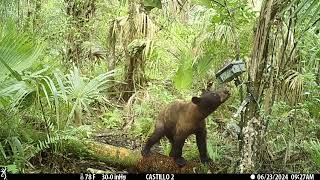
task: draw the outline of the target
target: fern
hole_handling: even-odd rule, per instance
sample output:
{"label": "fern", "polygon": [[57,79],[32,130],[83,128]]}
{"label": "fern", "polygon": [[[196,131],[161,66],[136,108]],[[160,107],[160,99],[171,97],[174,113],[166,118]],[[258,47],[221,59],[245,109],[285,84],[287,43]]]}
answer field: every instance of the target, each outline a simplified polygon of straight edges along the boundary
{"label": "fern", "polygon": [[7,159],[7,157],[5,153],[5,151],[0,141],[0,150],[2,157],[1,159],[5,159],[3,160]]}
{"label": "fern", "polygon": [[9,164],[11,165],[4,166],[6,167],[8,172],[13,173],[18,173],[19,171],[17,165],[13,164]]}
{"label": "fern", "polygon": [[49,147],[55,144],[59,144],[58,143],[64,140],[78,140],[75,136],[65,135],[61,136],[59,135],[51,137],[47,135],[47,137],[46,139],[41,141],[39,140],[33,151],[29,154],[27,158],[28,160],[35,156],[41,152],[45,151],[46,149],[51,148]]}
{"label": "fern", "polygon": [[310,141],[305,143],[305,146],[304,146],[307,151],[311,156],[315,164],[320,168],[320,144],[319,140],[312,140]]}
{"label": "fern", "polygon": [[19,171],[17,165],[13,164],[6,165],[2,165],[0,164],[1,167],[5,167],[7,172],[12,173],[18,173]]}
{"label": "fern", "polygon": [[[14,165],[19,168],[21,169],[24,165],[25,163],[25,155],[23,147],[20,140],[19,141],[18,137],[12,136],[14,137],[9,137],[3,141],[4,145],[4,146],[0,142],[0,150],[3,158],[0,162],[3,163]],[[6,154],[5,147],[7,145],[9,145],[12,155],[8,153],[9,154]]]}
{"label": "fern", "polygon": [[27,145],[22,145],[20,141],[17,137],[10,137],[5,140],[9,145],[13,155],[6,154],[4,148],[0,142],[0,150],[2,157],[0,163],[4,163],[7,165],[1,165],[7,167],[9,172],[11,172],[15,173],[19,171],[23,171],[24,165],[33,157],[49,148],[53,145],[57,144],[62,141],[65,140],[79,140],[74,136],[66,135],[60,136],[62,135],[59,135],[51,137],[47,135],[46,139],[41,141],[38,141],[37,145],[33,146]]}

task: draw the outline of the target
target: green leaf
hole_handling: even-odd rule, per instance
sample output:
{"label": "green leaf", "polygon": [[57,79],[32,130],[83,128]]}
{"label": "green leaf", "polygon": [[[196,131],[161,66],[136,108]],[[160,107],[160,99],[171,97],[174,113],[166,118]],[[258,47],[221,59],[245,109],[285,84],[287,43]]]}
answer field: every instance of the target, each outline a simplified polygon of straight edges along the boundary
{"label": "green leaf", "polygon": [[297,15],[300,11],[309,1],[310,0],[306,0],[304,1],[298,5],[297,9],[294,11],[293,15]]}
{"label": "green leaf", "polygon": [[217,15],[212,16],[212,22],[215,23],[219,23],[223,20],[220,15],[217,14]]}
{"label": "green leaf", "polygon": [[[35,60],[37,60],[41,52],[42,48],[36,44],[37,43],[33,41],[24,33],[18,32],[13,28],[9,28],[4,31],[0,31],[0,58],[1,56],[0,63],[0,81],[6,77],[9,71],[14,75],[16,79],[20,80],[20,75],[15,72],[20,72],[28,68],[32,65]],[[9,25],[3,27],[5,28]]]}
{"label": "green leaf", "polygon": [[0,151],[2,155],[4,158],[5,159],[7,159],[7,157],[5,153],[4,149],[1,143],[0,144]]}
{"label": "green leaf", "polygon": [[207,143],[208,154],[210,158],[214,161],[216,161],[220,159],[221,157],[221,156],[215,144],[213,143],[215,142],[209,141]]}
{"label": "green leaf", "polygon": [[18,173],[19,171],[17,167],[17,165],[13,164],[5,166],[7,167],[7,171],[11,173]]}
{"label": "green leaf", "polygon": [[293,0],[293,2],[292,0],[288,6],[285,7],[287,8],[283,8],[282,11],[281,10],[279,14],[283,14],[283,12],[287,11],[290,7],[291,9],[291,5],[292,6],[297,2],[300,0]]}
{"label": "green leaf", "polygon": [[18,72],[14,70],[0,57],[0,61],[10,72],[18,81],[21,81],[22,80],[21,76]]}
{"label": "green leaf", "polygon": [[154,7],[161,9],[162,8],[161,4],[161,0],[144,0],[144,6],[149,7],[155,8]]}
{"label": "green leaf", "polygon": [[189,88],[190,87],[191,87],[193,79],[193,71],[192,62],[184,61],[179,67],[179,68],[176,74],[173,79],[175,84],[176,88],[180,90]]}
{"label": "green leaf", "polygon": [[205,55],[201,58],[199,59],[196,68],[197,66],[197,72],[198,72],[200,76],[202,76],[210,69],[212,61],[211,54],[209,55],[207,54]]}
{"label": "green leaf", "polygon": [[[40,83],[40,85],[45,96],[48,103],[48,106],[51,108],[50,98],[49,97],[46,86],[44,85],[46,84]],[[40,88],[39,89],[40,91]]]}
{"label": "green leaf", "polygon": [[305,143],[304,145],[305,149],[309,152],[313,160],[318,167],[320,167],[320,143],[317,139],[316,141],[312,140],[310,141]]}
{"label": "green leaf", "polygon": [[208,8],[212,8],[212,4],[211,0],[192,0],[193,3],[204,6]]}
{"label": "green leaf", "polygon": [[307,26],[310,26],[314,24],[312,23],[315,23],[318,19],[319,21],[320,16],[319,18],[320,10],[320,4],[319,4],[313,15],[310,17],[312,17],[307,24]]}

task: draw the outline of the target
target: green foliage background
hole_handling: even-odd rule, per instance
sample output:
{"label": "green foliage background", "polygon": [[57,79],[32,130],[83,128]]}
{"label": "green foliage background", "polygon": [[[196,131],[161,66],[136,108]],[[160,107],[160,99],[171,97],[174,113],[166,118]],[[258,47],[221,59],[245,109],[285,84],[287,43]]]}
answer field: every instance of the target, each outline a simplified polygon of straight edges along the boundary
{"label": "green foliage background", "polygon": [[[37,161],[45,152],[57,157],[68,157],[61,152],[64,147],[63,140],[71,139],[81,141],[107,129],[113,132],[123,132],[122,128],[129,123],[126,133],[137,140],[142,144],[153,131],[155,120],[159,111],[169,103],[177,99],[190,100],[192,96],[199,96],[202,89],[206,88],[207,82],[212,80],[214,90],[222,85],[215,78],[215,74],[219,69],[239,56],[245,63],[250,58],[259,14],[252,9],[248,0],[203,0],[185,1],[185,9],[171,9],[180,7],[178,0],[170,0],[171,8],[166,9],[160,1],[153,0],[143,1],[145,9],[143,11],[154,25],[151,30],[154,34],[147,37],[138,37],[148,45],[143,53],[146,81],[146,85],[136,88],[132,100],[127,102],[119,101],[127,59],[125,50],[128,28],[127,18],[129,13],[129,5],[134,0],[72,0],[79,15],[69,15],[66,11],[68,3],[62,0],[37,1],[33,0],[5,0],[0,2],[0,160],[0,166],[6,166],[10,172],[43,172],[51,170],[35,168]],[[320,161],[320,69],[320,31],[319,14],[320,2],[316,0],[294,1],[287,5],[287,12],[280,12],[279,22],[284,28],[291,15],[296,17],[295,35],[297,64],[292,65],[291,74],[276,79],[284,84],[283,91],[294,92],[301,98],[297,103],[291,104],[293,97],[282,94],[273,104],[271,114],[262,111],[261,115],[269,124],[266,139],[268,157],[260,161],[259,172],[305,172],[319,173]],[[223,85],[230,89],[232,97],[207,119],[209,156],[214,160],[221,172],[234,173],[239,159],[237,138],[239,118],[233,116],[240,104],[239,90],[233,83]],[[194,136],[190,136],[184,148],[184,156],[189,160],[199,158]],[[168,154],[170,147],[168,141],[164,139],[159,146],[163,154]],[[68,58],[68,51],[73,48],[78,48],[76,63]],[[115,69],[110,71],[110,60],[115,58]],[[145,27],[148,25],[137,18],[136,23]],[[78,118],[83,121],[79,127],[74,121]],[[89,11],[94,12],[92,16],[82,15]],[[111,54],[113,44],[115,48],[115,57]],[[94,9],[88,8],[90,3],[94,3]],[[116,38],[112,45],[112,34]],[[247,78],[245,73],[241,79]]]}

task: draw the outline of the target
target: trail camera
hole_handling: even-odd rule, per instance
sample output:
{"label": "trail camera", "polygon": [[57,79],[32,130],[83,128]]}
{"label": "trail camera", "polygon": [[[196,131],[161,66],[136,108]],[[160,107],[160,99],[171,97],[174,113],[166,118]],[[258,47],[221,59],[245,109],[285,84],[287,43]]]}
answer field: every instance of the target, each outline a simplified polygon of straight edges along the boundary
{"label": "trail camera", "polygon": [[234,79],[235,79],[244,72],[245,72],[245,63],[241,61],[235,61],[230,63],[221,69],[216,73],[216,78],[220,80],[222,83],[226,83],[232,81]]}

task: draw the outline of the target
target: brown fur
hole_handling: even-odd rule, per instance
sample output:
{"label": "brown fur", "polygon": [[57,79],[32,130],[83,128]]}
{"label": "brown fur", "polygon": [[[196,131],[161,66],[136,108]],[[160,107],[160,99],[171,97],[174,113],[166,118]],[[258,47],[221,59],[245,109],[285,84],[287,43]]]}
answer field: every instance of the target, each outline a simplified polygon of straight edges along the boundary
{"label": "brown fur", "polygon": [[156,123],[154,132],[147,142],[142,152],[142,155],[148,155],[152,146],[160,140],[163,136],[167,137],[172,145],[170,156],[174,157],[178,165],[183,166],[185,165],[185,161],[182,157],[182,151],[183,145],[186,139],[192,134],[196,134],[198,148],[200,153],[200,157],[202,162],[209,162],[210,160],[207,154],[206,139],[206,125],[204,119],[214,111],[224,102],[228,99],[230,95],[228,91],[223,91],[215,92],[205,91],[201,97],[193,97],[191,102],[183,101],[176,101],[172,103],[166,108],[159,113]]}
{"label": "brown fur", "polygon": [[164,128],[166,129],[166,133],[169,137],[167,138],[172,139],[174,134],[178,134],[181,136],[187,136],[193,133],[200,127],[197,127],[205,121],[200,121],[203,119],[196,105],[191,102],[179,101],[175,101],[177,102],[171,103],[163,112],[162,111],[158,117],[158,121],[156,122],[158,127],[162,124],[164,124]]}

